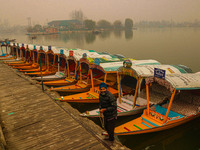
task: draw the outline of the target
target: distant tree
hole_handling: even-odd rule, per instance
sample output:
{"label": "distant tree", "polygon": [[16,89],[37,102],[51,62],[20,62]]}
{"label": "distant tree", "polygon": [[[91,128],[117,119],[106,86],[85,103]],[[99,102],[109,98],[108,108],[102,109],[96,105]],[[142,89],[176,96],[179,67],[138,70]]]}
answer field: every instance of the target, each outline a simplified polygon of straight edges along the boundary
{"label": "distant tree", "polygon": [[125,28],[128,29],[132,29],[133,27],[133,23],[132,19],[128,18],[126,19],[125,20]]}
{"label": "distant tree", "polygon": [[96,23],[95,21],[91,20],[85,20],[84,22],[85,28],[89,28],[87,29],[91,30],[95,29]]}
{"label": "distant tree", "polygon": [[122,22],[119,20],[115,20],[117,21],[114,21],[113,25],[114,29],[122,29],[123,27]]}
{"label": "distant tree", "polygon": [[112,26],[110,22],[106,20],[101,20],[97,22],[97,27],[100,28],[105,28],[103,29],[108,28],[112,28]]}
{"label": "distant tree", "polygon": [[42,31],[42,26],[38,24],[37,24],[33,27],[33,31],[36,32]]}

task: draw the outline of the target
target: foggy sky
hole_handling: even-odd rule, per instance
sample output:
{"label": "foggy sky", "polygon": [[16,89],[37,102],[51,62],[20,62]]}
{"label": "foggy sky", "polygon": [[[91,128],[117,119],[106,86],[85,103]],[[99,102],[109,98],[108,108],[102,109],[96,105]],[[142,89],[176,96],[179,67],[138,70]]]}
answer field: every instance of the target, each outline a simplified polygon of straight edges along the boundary
{"label": "foggy sky", "polygon": [[5,22],[6,18],[11,25],[28,25],[27,17],[31,17],[32,24],[36,24],[38,23],[44,25],[44,24],[53,20],[62,20],[71,19],[69,14],[75,10],[81,10],[87,18],[97,21],[101,19],[105,19],[112,22],[116,20],[120,20],[124,23],[125,18],[131,18],[135,22],[142,20],[172,20],[176,22],[187,21],[194,21],[195,19],[200,20],[200,0],[0,0],[0,23]]}

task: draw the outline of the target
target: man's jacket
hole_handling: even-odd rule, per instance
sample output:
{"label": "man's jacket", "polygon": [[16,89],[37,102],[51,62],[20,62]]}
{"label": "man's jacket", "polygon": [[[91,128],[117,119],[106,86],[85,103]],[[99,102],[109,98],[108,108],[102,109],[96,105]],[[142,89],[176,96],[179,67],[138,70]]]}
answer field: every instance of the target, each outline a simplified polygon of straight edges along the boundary
{"label": "man's jacket", "polygon": [[106,90],[105,95],[99,94],[100,108],[100,109],[105,108],[106,108],[106,111],[103,112],[104,117],[108,119],[113,118],[117,116],[117,105],[115,96],[108,91],[107,92]]}

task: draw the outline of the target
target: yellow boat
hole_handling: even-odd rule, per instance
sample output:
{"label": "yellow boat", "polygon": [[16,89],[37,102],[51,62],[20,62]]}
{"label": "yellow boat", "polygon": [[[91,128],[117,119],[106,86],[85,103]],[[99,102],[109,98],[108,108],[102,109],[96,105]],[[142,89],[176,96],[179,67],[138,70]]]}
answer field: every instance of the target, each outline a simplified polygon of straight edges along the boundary
{"label": "yellow boat", "polygon": [[[55,53],[51,50],[51,46],[49,46],[49,48],[47,52],[46,53],[45,65],[45,69],[46,70],[42,71],[42,75],[44,76],[51,75],[56,73],[58,69],[57,70],[57,65],[55,65],[55,59],[58,54],[53,54]],[[25,73],[25,75],[36,76],[41,76],[41,71],[37,71],[33,72]]]}
{"label": "yellow boat", "polygon": [[[163,70],[156,72],[154,77],[146,78],[146,87],[147,107],[141,116],[131,121],[121,125],[115,128],[115,135],[128,135],[141,134],[155,132],[169,129],[183,124],[195,118],[200,117],[200,94],[195,94],[194,90],[195,91],[199,91],[200,87],[200,74],[191,73],[179,74],[172,74],[164,76],[163,74]],[[168,91],[171,92],[171,96],[167,96],[163,101],[163,98],[159,105],[155,105],[151,107],[149,105],[149,101],[151,97],[151,93],[156,92],[157,96],[162,95]],[[164,89],[163,91],[163,87],[165,87]]]}
{"label": "yellow boat", "polygon": [[28,61],[26,64],[18,65],[19,66],[15,66],[12,68],[19,69],[23,69],[21,70],[26,69],[34,69],[39,67],[39,65],[37,61],[38,61],[37,56],[38,56],[38,52],[36,48],[36,47],[35,45],[33,50],[30,50],[30,57],[27,57]]}
{"label": "yellow boat", "polygon": [[73,55],[73,51],[69,51],[69,55],[66,60],[67,60],[66,67],[65,65],[66,69],[67,77],[65,79],[53,81],[49,81],[43,82],[44,85],[53,86],[62,86],[75,84],[77,81],[77,66],[78,64],[74,56]]}
{"label": "yellow boat", "polygon": [[25,49],[23,42],[22,45],[19,50],[18,52],[17,59],[18,57],[17,61],[8,62],[6,63],[10,66],[17,64],[21,64],[25,63],[26,59],[25,55],[26,57],[26,47]]}
{"label": "yellow boat", "polygon": [[[40,56],[41,58],[42,71],[45,71],[46,69],[46,63],[45,65],[46,59],[46,54],[44,50],[43,51],[43,46],[42,48],[41,46],[39,51],[37,51],[37,58],[36,56],[37,60],[37,63],[35,63],[31,66],[25,66],[18,71],[23,72],[31,72],[40,71],[40,66],[39,62]],[[29,68],[31,69],[26,69]]]}
{"label": "yellow boat", "polygon": [[[115,89],[111,87],[116,81],[117,80],[115,74],[116,76],[116,71],[111,71],[105,72],[104,68],[103,68],[98,64],[100,64],[100,60],[96,58],[95,59],[95,64],[92,64],[90,67],[89,71],[89,75],[91,79],[91,86],[90,91],[78,94],[75,94],[68,96],[61,97],[56,99],[57,100],[70,102],[87,103],[98,103],[99,101],[99,86],[95,87],[94,83],[96,83],[96,85],[98,85],[102,82],[106,82],[109,86],[108,87],[108,92],[109,90],[112,94],[117,95],[118,91]],[[112,77],[112,78],[109,77],[113,76]],[[104,78],[101,78],[102,77]]]}
{"label": "yellow boat", "polygon": [[14,55],[14,57],[4,60],[3,62],[7,64],[9,63],[16,62],[21,62],[22,61],[21,54],[21,49],[26,49],[24,47],[20,48],[19,43],[17,43],[17,46],[13,46],[14,53],[13,57]]}
{"label": "yellow boat", "polygon": [[49,75],[42,77],[33,77],[32,79],[40,81],[42,80],[45,81],[53,81],[63,79],[67,78],[66,77],[66,66],[65,68],[66,62],[66,56],[63,54],[54,54],[55,56],[55,61],[54,66],[56,67],[57,65],[58,71],[53,75]]}
{"label": "yellow boat", "polygon": [[21,52],[23,56],[22,57],[23,62],[12,62],[7,65],[14,67],[21,66],[31,65],[30,64],[30,56],[31,58],[30,54],[30,50],[27,44],[26,49],[21,49]]}
{"label": "yellow boat", "polygon": [[17,55],[16,50],[17,52],[17,47],[14,42],[12,46],[10,44],[10,50],[11,48],[10,53],[10,55],[6,57],[2,57],[1,60],[6,61],[12,61],[10,60],[14,61],[17,57],[16,53]]}
{"label": "yellow boat", "polygon": [[90,90],[91,86],[90,79],[89,81],[89,76],[88,76],[89,74],[90,62],[87,58],[87,54],[85,53],[84,53],[82,58],[79,61],[79,63],[76,74],[78,73],[79,75],[79,79],[77,83],[73,85],[64,86],[60,87],[53,88],[53,87],[48,90],[52,91],[56,91],[62,93],[62,95],[65,95],[65,93],[71,93],[86,92]]}

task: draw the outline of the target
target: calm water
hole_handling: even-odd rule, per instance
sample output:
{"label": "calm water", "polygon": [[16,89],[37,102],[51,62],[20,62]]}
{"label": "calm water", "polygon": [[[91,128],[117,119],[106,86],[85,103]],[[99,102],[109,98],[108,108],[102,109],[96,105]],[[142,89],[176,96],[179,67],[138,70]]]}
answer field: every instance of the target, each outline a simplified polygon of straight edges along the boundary
{"label": "calm water", "polygon": [[[185,65],[189,67],[195,72],[200,71],[200,28],[161,28],[157,29],[141,29],[130,31],[125,32],[125,31],[106,32],[96,35],[89,33],[74,33],[62,35],[49,35],[37,36],[37,38],[33,40],[28,36],[24,34],[6,35],[0,35],[0,39],[7,38],[13,38],[17,39],[17,42],[24,43],[28,43],[42,45],[50,45],[59,47],[76,48],[88,49],[92,49],[99,52],[108,52],[112,54],[122,54],[127,57],[131,58],[140,59],[155,59],[159,61],[164,64],[181,64]],[[118,137],[121,142],[128,147],[132,149],[159,150],[177,150],[181,149],[186,150],[200,150],[200,117],[188,123],[178,127],[168,130],[156,133],[142,135],[128,136],[122,136]],[[135,118],[135,115],[130,117],[120,118],[118,121],[117,125],[121,124],[128,120]],[[80,106],[75,105],[74,107],[82,111]],[[92,120],[99,124],[99,120]]]}
{"label": "calm water", "polygon": [[164,64],[182,64],[187,66],[191,68],[195,72],[200,70],[200,28],[154,28],[152,29],[140,29],[131,31],[123,32],[125,31],[106,32],[96,35],[89,33],[74,33],[62,35],[42,35],[33,40],[28,36],[24,34],[12,35],[0,35],[0,39],[7,38],[16,38],[18,42],[31,43],[42,45],[51,45],[61,47],[73,48],[92,49],[101,52],[105,51],[114,54],[120,53],[127,57],[138,59],[155,59],[159,61]]}

